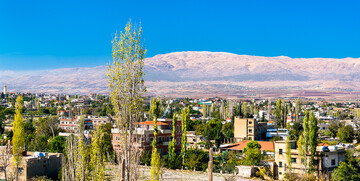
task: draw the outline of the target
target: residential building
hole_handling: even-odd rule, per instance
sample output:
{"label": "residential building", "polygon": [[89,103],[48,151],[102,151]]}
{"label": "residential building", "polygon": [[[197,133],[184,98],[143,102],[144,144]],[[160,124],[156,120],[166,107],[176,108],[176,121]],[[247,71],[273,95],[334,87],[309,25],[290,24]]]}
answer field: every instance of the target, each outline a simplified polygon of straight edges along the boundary
{"label": "residential building", "polygon": [[266,138],[267,124],[266,122],[259,122],[255,119],[251,118],[245,118],[235,117],[234,122],[234,137],[236,141],[249,140],[265,140]]}
{"label": "residential building", "polygon": [[[66,132],[77,132],[77,131],[79,127],[79,121],[81,118],[81,116],[77,116],[76,118],[60,118],[60,122],[59,127],[63,129]],[[93,124],[91,119],[89,118],[84,118],[85,130],[88,130],[93,128]]]}
{"label": "residential building", "polygon": [[[315,159],[313,167],[317,176],[321,175],[325,175],[329,176],[334,169],[338,167],[340,161],[345,161],[345,154],[346,152],[344,148],[339,148],[335,146],[317,146],[315,155]],[[280,180],[284,179],[284,174],[288,171],[289,167],[288,166],[286,153],[287,153],[286,141],[275,141],[275,160],[276,166],[275,164],[276,170],[275,176]],[[290,141],[291,149],[291,160],[292,172],[295,176],[300,177],[304,174],[305,169],[303,165],[304,160],[299,154],[296,141]],[[306,157],[308,163],[310,160],[310,154],[308,153]]]}
{"label": "residential building", "polygon": [[[135,146],[141,150],[150,152],[152,149],[152,142],[154,138],[154,129],[155,121],[146,121],[144,122],[138,122],[134,132],[136,140]],[[157,125],[158,129],[157,142],[157,149],[161,155],[166,155],[168,151],[168,146],[172,139],[172,119],[158,119]],[[113,147],[115,151],[120,151],[120,147],[121,139],[120,134],[122,133],[116,127],[111,130],[113,137]],[[181,151],[181,139],[182,135],[181,124],[181,120],[176,121],[176,132],[175,136],[176,142],[176,151],[179,152]]]}
{"label": "residential building", "polygon": [[[272,141],[257,141],[261,146],[260,151],[261,149],[262,154],[266,155],[270,155],[274,156],[275,146],[274,142]],[[233,144],[221,147],[221,151],[228,150],[232,150],[238,152],[243,153],[244,148],[245,148],[250,141],[245,141],[245,140]]]}
{"label": "residential building", "polygon": [[[24,181],[38,177],[45,176],[54,180],[58,178],[59,171],[61,170],[62,157],[62,153],[45,153],[33,152],[29,152],[24,156],[23,156],[21,161],[19,165],[19,171],[18,181]],[[11,166],[13,163],[13,159],[11,153],[7,153],[10,155],[0,155],[2,160],[8,160],[10,166],[6,167],[7,177],[13,172],[13,167]],[[0,180],[5,180],[4,168],[3,167],[0,173]],[[0,148],[3,149],[4,147]]]}
{"label": "residential building", "polygon": [[89,118],[92,120],[92,123],[94,127],[95,127],[99,126],[103,124],[112,123],[112,119],[108,117],[93,117]]}
{"label": "residential building", "polygon": [[190,148],[197,148],[202,149],[206,146],[204,144],[200,144],[200,143],[204,143],[206,140],[204,136],[202,135],[197,135],[196,136],[195,131],[187,131],[186,138],[187,136],[187,143],[188,143],[187,147]]}

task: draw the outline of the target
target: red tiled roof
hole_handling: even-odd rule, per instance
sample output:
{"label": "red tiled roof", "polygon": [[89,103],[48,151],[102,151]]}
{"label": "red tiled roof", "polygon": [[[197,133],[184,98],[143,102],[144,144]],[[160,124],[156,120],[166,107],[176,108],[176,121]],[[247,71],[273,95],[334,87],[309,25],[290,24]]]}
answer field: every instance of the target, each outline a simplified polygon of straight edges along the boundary
{"label": "red tiled roof", "polygon": [[[261,146],[261,151],[269,150],[273,150],[274,151],[275,149],[274,142],[270,141],[257,141]],[[250,141],[243,141],[227,146],[226,149],[235,150],[243,150]]]}
{"label": "red tiled roof", "polygon": [[[139,122],[135,124],[144,125],[153,125],[156,123],[153,121],[147,121],[143,122]],[[167,125],[169,124],[159,121],[158,120],[157,125]]]}
{"label": "red tiled roof", "polygon": [[318,146],[331,146],[329,144],[325,143],[319,143]]}

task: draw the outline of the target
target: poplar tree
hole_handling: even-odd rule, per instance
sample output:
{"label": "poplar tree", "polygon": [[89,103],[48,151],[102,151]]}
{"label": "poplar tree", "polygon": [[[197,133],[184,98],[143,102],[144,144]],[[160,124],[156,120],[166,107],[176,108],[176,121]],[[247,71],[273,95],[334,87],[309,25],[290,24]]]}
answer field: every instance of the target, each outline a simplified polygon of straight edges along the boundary
{"label": "poplar tree", "polygon": [[303,131],[302,142],[303,146],[302,147],[304,155],[303,156],[304,161],[303,163],[305,168],[305,172],[309,171],[308,170],[307,154],[309,149],[309,125],[308,123],[309,119],[309,115],[307,111],[305,109],[305,116],[303,122]]}
{"label": "poplar tree", "polygon": [[78,153],[76,155],[76,169],[77,167],[76,174],[76,180],[80,181],[84,181],[87,180],[89,174],[88,165],[88,151],[87,147],[85,143],[85,139],[84,132],[85,126],[84,119],[83,115],[81,115],[79,121],[79,127],[78,132],[79,136],[77,136],[78,141],[77,142],[77,149]]}
{"label": "poplar tree", "polygon": [[297,122],[299,119],[299,115],[301,112],[301,102],[299,98],[297,100],[296,98],[295,106],[296,120]]}
{"label": "poplar tree", "polygon": [[314,112],[312,112],[309,121],[309,138],[310,156],[310,171],[313,171],[313,167],[315,154],[317,145],[318,145],[318,141],[317,139],[318,135],[318,131],[317,120],[315,117]]}
{"label": "poplar tree", "polygon": [[291,144],[288,138],[286,141],[286,151],[287,165],[290,175],[291,173],[292,169],[292,165],[291,150]]}
{"label": "poplar tree", "polygon": [[177,157],[175,150],[176,152],[176,137],[175,139],[176,133],[176,127],[177,119],[177,115],[176,112],[173,116],[172,129],[172,140],[170,144],[168,149],[169,161],[169,167],[173,169],[175,168],[175,163],[176,155]]}
{"label": "poplar tree", "polygon": [[276,103],[275,116],[275,122],[278,126],[282,126],[283,125],[282,116],[282,108],[281,99],[278,99]]}
{"label": "poplar tree", "polygon": [[13,152],[13,161],[15,169],[16,176],[16,180],[18,179],[19,167],[20,163],[22,159],[22,154],[24,150],[24,145],[25,139],[24,134],[24,130],[23,111],[23,98],[20,94],[16,99],[15,110],[15,114],[13,126],[12,148]]}
{"label": "poplar tree", "polygon": [[[108,69],[107,75],[109,79],[109,84],[111,101],[117,122],[117,127],[120,131],[120,147],[121,151],[119,157],[121,163],[125,162],[124,166],[125,168],[125,176],[122,178],[128,181],[137,179],[137,167],[139,159],[139,149],[133,147],[135,140],[134,132],[135,128],[135,123],[141,120],[143,115],[143,96],[146,91],[143,78],[144,74],[143,69],[146,50],[143,45],[142,40],[142,29],[140,25],[138,29],[133,27],[130,21],[125,27],[124,32],[116,33],[112,43],[112,54],[113,60]],[[120,170],[123,164],[119,164]]]}
{"label": "poplar tree", "polygon": [[246,118],[248,113],[247,109],[248,107],[247,108],[247,104],[245,101],[243,104],[242,102],[241,109],[243,116],[243,118]]}
{"label": "poplar tree", "polygon": [[151,103],[151,111],[154,118],[154,137],[152,143],[152,147],[151,166],[151,180],[153,181],[157,181],[159,180],[160,168],[160,155],[157,150],[157,139],[158,131],[157,124],[157,120],[160,115],[160,99],[156,100],[154,97]]}
{"label": "poplar tree", "polygon": [[184,167],[185,161],[186,146],[187,140],[187,136],[186,138],[187,130],[187,121],[189,120],[190,114],[190,109],[188,108],[183,108],[181,112],[182,129],[182,137],[181,141],[182,145],[181,150],[182,160],[182,164]]}
{"label": "poplar tree", "polygon": [[90,176],[91,180],[96,181],[101,181],[105,179],[105,174],[104,153],[103,153],[101,148],[103,135],[102,129],[100,127],[96,127],[94,132],[92,136],[91,148],[90,155]]}

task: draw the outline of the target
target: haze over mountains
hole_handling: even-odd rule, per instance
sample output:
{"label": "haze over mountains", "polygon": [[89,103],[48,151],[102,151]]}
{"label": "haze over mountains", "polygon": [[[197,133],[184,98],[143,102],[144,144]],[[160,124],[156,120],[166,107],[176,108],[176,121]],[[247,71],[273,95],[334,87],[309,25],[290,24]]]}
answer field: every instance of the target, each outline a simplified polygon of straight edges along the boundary
{"label": "haze over mountains", "polygon": [[[297,91],[307,90],[330,91],[360,91],[360,58],[346,58],[342,59],[322,58],[292,58],[283,56],[275,57],[267,57],[243,55],[239,55],[221,52],[176,52],[174,53],[164,54],[145,59],[145,65],[144,69],[146,74],[145,79],[150,94],[164,95],[183,96],[219,95],[242,95],[250,91],[288,91],[292,90]],[[7,83],[11,91],[32,92],[67,93],[76,93],[85,94],[93,92],[96,93],[107,93],[107,78],[106,76],[107,66],[103,66],[84,68],[69,68],[41,71],[20,72],[8,71],[0,71],[0,83]]]}

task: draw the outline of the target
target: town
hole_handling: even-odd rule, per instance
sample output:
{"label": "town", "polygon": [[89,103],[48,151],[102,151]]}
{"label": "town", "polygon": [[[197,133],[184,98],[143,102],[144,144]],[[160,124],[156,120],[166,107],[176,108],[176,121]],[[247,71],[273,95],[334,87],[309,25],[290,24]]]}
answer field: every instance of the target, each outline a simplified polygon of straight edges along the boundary
{"label": "town", "polygon": [[[134,124],[134,145],[139,154],[138,163],[145,167],[151,165],[154,142],[160,156],[161,169],[177,169],[219,174],[229,178],[252,178],[282,180],[293,180],[304,177],[305,172],[309,180],[317,178],[336,180],[345,174],[350,174],[355,178],[360,178],[359,174],[360,168],[358,156],[360,136],[360,106],[357,101],[328,101],[323,99],[289,98],[225,99],[217,97],[199,99],[191,98],[171,98],[145,96],[140,120]],[[122,133],[118,126],[119,122],[114,111],[109,96],[97,94],[82,95],[42,94],[8,92],[6,84],[0,96],[1,146],[0,165],[2,169],[0,178],[8,180],[16,178],[23,180],[35,178],[59,179],[70,170],[64,169],[74,156],[70,146],[81,147],[80,141],[75,145],[69,145],[69,139],[76,139],[73,135],[84,136],[84,154],[89,154],[91,164],[94,153],[103,171],[104,179],[112,180],[117,177],[116,165],[120,164],[119,155],[121,151]],[[18,111],[23,117],[23,141],[24,149],[17,173],[12,170],[14,139],[19,139],[14,132],[16,128],[15,121]],[[138,179],[149,180],[146,175],[139,175]],[[18,110],[18,104],[22,104],[22,109]]]}

